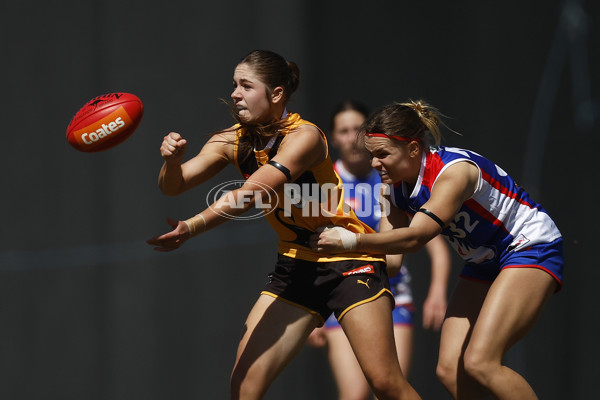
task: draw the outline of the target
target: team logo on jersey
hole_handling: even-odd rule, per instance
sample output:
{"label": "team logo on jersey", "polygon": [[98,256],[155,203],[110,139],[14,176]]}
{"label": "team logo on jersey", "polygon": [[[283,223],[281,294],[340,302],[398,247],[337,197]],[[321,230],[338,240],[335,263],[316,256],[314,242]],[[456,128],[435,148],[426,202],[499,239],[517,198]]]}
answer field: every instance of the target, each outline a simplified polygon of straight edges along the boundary
{"label": "team logo on jersey", "polygon": [[368,288],[370,289],[370,286],[368,285],[369,279],[366,280],[366,282],[359,279],[357,279],[357,283],[359,284],[363,284],[364,285]]}
{"label": "team logo on jersey", "polygon": [[510,251],[522,248],[523,247],[531,241],[528,238],[522,234],[519,234],[508,247],[507,250]]}

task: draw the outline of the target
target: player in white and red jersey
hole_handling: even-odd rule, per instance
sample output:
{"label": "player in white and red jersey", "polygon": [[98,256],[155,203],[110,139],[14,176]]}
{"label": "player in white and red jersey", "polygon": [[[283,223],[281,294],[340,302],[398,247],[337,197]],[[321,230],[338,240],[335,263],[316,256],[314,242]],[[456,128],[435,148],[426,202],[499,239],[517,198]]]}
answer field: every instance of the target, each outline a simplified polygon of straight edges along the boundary
{"label": "player in white and red jersey", "polygon": [[371,165],[378,170],[383,181],[394,184],[389,197],[391,215],[395,215],[392,230],[373,234],[359,235],[340,229],[327,230],[309,240],[315,250],[323,252],[356,251],[375,251],[387,254],[415,252],[436,235],[443,234],[466,262],[456,289],[450,302],[442,333],[437,371],[438,377],[454,398],[476,398],[491,394],[496,398],[511,399],[537,399],[533,389],[521,375],[502,364],[503,355],[532,328],[552,294],[561,288],[564,259],[561,234],[547,212],[528,195],[504,170],[475,152],[449,147],[431,147],[427,141],[432,137],[439,146],[441,117],[437,111],[425,102],[410,102],[389,105],[372,114],[362,127],[366,148],[372,156]]}
{"label": "player in white and red jersey", "polygon": [[[467,162],[477,167],[480,177],[473,195],[463,203],[451,223],[444,227],[441,234],[447,237],[450,244],[466,262],[461,276],[491,283],[499,273],[498,267],[503,257],[538,244],[551,243],[561,238],[561,234],[548,214],[540,205],[531,200],[527,192],[517,185],[511,177],[498,166],[476,153],[468,150],[449,147],[434,147],[427,153],[423,153],[422,164],[417,182],[411,189],[405,181],[397,184],[392,192],[392,203],[412,215],[419,211],[429,199],[436,180],[445,170],[456,163]],[[562,264],[536,265],[554,277],[560,286],[562,278]]]}
{"label": "player in white and red jersey", "polygon": [[[331,145],[337,150],[339,157],[334,164],[334,169],[343,182],[344,192],[344,202],[352,207],[358,218],[376,231],[379,231],[382,217],[379,198],[382,183],[378,172],[370,165],[368,152],[356,141],[360,126],[367,118],[368,112],[365,106],[358,102],[348,100],[339,104],[332,112],[330,124]],[[316,347],[326,346],[328,358],[338,391],[338,400],[366,400],[372,397],[371,391],[339,322],[332,314],[326,321],[324,327],[315,329],[309,338],[309,343]],[[405,376],[409,375],[412,358],[414,327],[414,307],[408,268],[403,264],[402,255],[391,255],[387,260],[390,288],[395,300],[395,306],[392,312],[396,350],[402,371]],[[426,246],[431,263],[431,278],[428,293],[422,308],[423,327],[439,331],[445,315],[447,303],[447,286],[451,263],[450,253],[447,245],[441,237],[436,237]],[[382,223],[386,226],[386,216]]]}

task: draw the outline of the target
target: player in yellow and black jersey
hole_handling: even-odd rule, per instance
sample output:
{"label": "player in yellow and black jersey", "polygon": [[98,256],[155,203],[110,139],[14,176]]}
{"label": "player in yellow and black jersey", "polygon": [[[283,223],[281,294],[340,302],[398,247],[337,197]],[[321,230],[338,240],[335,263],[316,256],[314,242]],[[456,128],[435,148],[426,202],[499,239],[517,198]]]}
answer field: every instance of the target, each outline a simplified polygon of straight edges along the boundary
{"label": "player in yellow and black jersey", "polygon": [[[245,212],[256,205],[261,205],[268,220],[279,236],[278,261],[265,288],[248,316],[231,378],[231,399],[261,399],[276,377],[303,345],[308,335],[332,313],[338,318],[353,348],[373,391],[379,399],[418,399],[418,395],[402,375],[394,348],[391,311],[393,303],[383,257],[376,254],[347,253],[327,256],[312,251],[307,240],[320,226],[341,227],[355,233],[373,232],[343,203],[342,182],[334,171],[323,132],[313,124],[286,110],[286,103],[299,84],[299,70],[295,64],[272,52],[257,50],[245,56],[235,68],[233,79],[232,105],[237,124],[212,136],[196,156],[183,163],[187,142],[179,133],[172,132],[165,136],[160,150],[164,163],[159,174],[159,186],[166,195],[177,195],[214,177],[228,164],[235,164],[246,179],[242,186],[227,193],[199,214],[184,221],[170,221],[173,230],[148,240],[158,251],[173,251],[189,239]],[[282,333],[275,338],[271,335],[253,335],[260,321],[261,328]]]}

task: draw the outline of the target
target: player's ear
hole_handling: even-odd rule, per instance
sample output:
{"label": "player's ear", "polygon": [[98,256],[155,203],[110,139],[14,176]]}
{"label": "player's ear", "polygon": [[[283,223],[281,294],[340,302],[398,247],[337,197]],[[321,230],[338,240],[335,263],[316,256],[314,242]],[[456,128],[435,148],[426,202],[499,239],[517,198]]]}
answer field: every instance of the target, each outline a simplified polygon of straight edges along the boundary
{"label": "player's ear", "polygon": [[271,95],[271,102],[274,104],[281,102],[283,99],[284,89],[280,86],[277,87],[272,90]]}
{"label": "player's ear", "polygon": [[408,146],[409,154],[410,157],[414,157],[418,156],[419,152],[419,148],[420,146],[419,142],[412,140],[414,141],[409,142]]}

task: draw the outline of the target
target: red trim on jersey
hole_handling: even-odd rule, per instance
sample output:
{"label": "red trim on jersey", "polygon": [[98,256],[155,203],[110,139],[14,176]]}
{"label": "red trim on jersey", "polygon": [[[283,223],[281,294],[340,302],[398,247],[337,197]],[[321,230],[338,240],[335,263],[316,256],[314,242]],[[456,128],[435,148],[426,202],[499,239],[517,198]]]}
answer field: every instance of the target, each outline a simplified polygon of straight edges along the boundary
{"label": "red trim on jersey", "polygon": [[510,233],[506,228],[503,223],[503,222],[499,220],[492,214],[486,209],[482,206],[476,201],[472,199],[469,199],[464,202],[465,206],[469,208],[494,225],[502,228],[505,232]]}
{"label": "red trim on jersey", "polygon": [[494,188],[504,195],[512,199],[517,201],[521,204],[533,208],[531,205],[522,199],[517,197],[519,193],[512,192],[506,187],[500,184],[500,182],[492,177],[480,168],[481,174],[482,174],[482,178],[486,181]]}
{"label": "red trim on jersey", "polygon": [[429,152],[426,156],[425,165],[425,170],[423,176],[422,185],[428,188],[431,193],[433,184],[438,175],[441,170],[445,165],[440,156],[436,153]]}
{"label": "red trim on jersey", "polygon": [[536,264],[519,264],[515,265],[508,265],[503,267],[502,269],[511,268],[530,268],[539,269],[547,273],[553,277],[558,284],[559,286],[558,291],[563,288],[562,287],[562,282],[553,272],[546,268]]}

